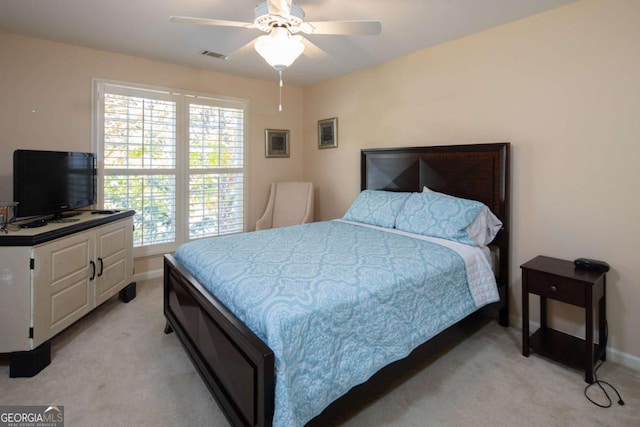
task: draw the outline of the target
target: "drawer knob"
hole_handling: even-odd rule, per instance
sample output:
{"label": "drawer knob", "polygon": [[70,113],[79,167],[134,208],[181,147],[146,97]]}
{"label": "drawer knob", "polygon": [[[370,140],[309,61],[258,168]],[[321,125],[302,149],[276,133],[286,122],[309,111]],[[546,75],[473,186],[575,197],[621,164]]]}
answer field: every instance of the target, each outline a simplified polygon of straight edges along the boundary
{"label": "drawer knob", "polygon": [[557,291],[557,287],[552,285],[550,288],[551,292],[555,292]]}

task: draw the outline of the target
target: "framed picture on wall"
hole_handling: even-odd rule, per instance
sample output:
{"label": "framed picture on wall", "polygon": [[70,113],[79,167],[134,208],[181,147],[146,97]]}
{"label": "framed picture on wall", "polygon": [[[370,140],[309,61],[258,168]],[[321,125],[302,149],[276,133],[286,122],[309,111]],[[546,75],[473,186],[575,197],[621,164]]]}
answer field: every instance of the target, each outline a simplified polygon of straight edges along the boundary
{"label": "framed picture on wall", "polygon": [[337,117],[331,118],[318,121],[318,148],[322,149],[325,148],[336,148],[338,145],[338,126],[337,128],[338,121]]}
{"label": "framed picture on wall", "polygon": [[265,158],[275,158],[290,157],[289,142],[289,130],[266,129],[265,134]]}

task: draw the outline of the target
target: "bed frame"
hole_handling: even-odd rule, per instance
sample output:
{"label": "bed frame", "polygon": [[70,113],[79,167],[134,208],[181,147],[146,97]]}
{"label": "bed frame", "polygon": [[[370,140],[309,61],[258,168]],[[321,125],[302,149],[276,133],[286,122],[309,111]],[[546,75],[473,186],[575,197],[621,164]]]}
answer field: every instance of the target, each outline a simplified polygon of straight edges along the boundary
{"label": "bed frame", "polygon": [[[164,312],[167,322],[165,333],[175,332],[205,383],[232,425],[237,426],[271,426],[273,417],[275,380],[273,351],[219,301],[208,293],[196,279],[170,255],[166,255],[164,262]],[[492,305],[498,312],[498,320],[501,325],[508,326],[509,245],[509,167],[510,143],[376,149],[361,150],[361,189],[381,189],[393,191],[421,191],[424,185],[433,190],[460,197],[482,201],[503,221],[503,227],[492,243],[498,258],[497,278],[501,301]]]}

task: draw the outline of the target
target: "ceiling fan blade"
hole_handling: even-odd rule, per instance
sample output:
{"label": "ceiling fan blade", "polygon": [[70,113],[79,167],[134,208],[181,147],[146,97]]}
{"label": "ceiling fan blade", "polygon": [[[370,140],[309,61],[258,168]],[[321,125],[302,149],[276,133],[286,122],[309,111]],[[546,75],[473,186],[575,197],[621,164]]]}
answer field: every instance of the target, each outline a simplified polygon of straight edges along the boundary
{"label": "ceiling fan blade", "polygon": [[267,0],[267,5],[269,14],[279,15],[280,16],[287,17],[290,15],[292,0]]}
{"label": "ceiling fan blade", "polygon": [[322,60],[330,57],[330,55],[325,51],[312,42],[305,38],[302,38],[302,41],[305,46],[304,55],[310,58],[318,60]]}
{"label": "ceiling fan blade", "polygon": [[245,54],[250,52],[253,51],[253,46],[255,43],[256,39],[253,39],[249,41],[249,42],[237,49],[236,49],[225,56],[224,59],[227,60],[234,56],[234,57],[241,54]]}
{"label": "ceiling fan blade", "polygon": [[[304,25],[302,31],[309,34],[342,35],[379,35],[382,29],[379,21],[356,21],[325,21],[309,22]],[[308,31],[308,26],[310,26],[312,30]]]}
{"label": "ceiling fan blade", "polygon": [[232,27],[253,28],[253,23],[240,22],[236,21],[232,21],[213,19],[200,18],[181,16],[169,16],[169,22],[174,23],[196,24],[199,25],[222,26]]}

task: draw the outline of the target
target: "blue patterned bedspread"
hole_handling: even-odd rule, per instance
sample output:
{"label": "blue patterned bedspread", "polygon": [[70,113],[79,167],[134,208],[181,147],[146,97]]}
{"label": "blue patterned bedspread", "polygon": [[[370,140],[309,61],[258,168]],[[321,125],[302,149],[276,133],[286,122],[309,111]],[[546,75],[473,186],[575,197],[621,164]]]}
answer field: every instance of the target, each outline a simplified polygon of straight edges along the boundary
{"label": "blue patterned bedspread", "polygon": [[240,319],[274,351],[276,366],[276,380],[274,426],[301,426],[317,415],[327,406],[354,386],[363,382],[385,365],[405,357],[419,345],[477,309],[468,287],[463,259],[453,250],[431,242],[338,221],[328,221],[203,240],[181,245],[175,256],[205,287]]}

